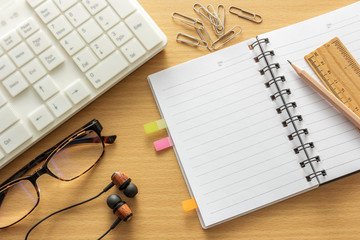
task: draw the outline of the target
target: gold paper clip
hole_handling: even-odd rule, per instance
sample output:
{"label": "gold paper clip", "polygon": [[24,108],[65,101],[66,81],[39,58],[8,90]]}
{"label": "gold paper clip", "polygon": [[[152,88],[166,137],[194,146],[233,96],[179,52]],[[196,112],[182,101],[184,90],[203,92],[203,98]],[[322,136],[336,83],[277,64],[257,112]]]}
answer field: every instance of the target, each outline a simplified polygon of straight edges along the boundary
{"label": "gold paper clip", "polygon": [[[263,20],[261,16],[257,14],[240,8],[233,6],[232,5],[229,9],[229,12],[240,17],[253,22],[258,23],[258,24],[262,22],[262,20]],[[235,10],[239,11],[244,14],[247,14],[248,16],[240,14],[235,12],[231,10],[233,9],[237,9]]]}
{"label": "gold paper clip", "polygon": [[197,47],[208,48],[208,44],[205,40],[199,39],[190,35],[183,33],[178,33],[176,37],[176,41],[179,42],[187,44],[193,46]]}
{"label": "gold paper clip", "polygon": [[[234,38],[236,36],[242,32],[242,28],[240,26],[236,26],[234,27],[216,40],[212,43],[211,47],[213,50],[217,50],[218,49]],[[219,44],[217,47],[216,44]]]}

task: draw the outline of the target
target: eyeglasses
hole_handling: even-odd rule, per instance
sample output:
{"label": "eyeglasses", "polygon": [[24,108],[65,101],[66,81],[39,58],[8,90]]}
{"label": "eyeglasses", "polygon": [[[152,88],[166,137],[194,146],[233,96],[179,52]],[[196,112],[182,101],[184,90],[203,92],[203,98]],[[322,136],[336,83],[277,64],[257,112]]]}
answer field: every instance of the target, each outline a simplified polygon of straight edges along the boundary
{"label": "eyeglasses", "polygon": [[[102,126],[97,120],[93,120],[88,123],[60,142],[37,157],[0,185],[0,230],[9,227],[19,222],[31,213],[36,207],[40,200],[40,192],[38,187],[36,181],[41,175],[46,174],[63,181],[70,181],[75,179],[87,172],[96,165],[104,154],[105,144],[113,144],[117,135],[101,136]],[[38,164],[45,161],[42,167],[30,176],[24,177],[24,174]]]}

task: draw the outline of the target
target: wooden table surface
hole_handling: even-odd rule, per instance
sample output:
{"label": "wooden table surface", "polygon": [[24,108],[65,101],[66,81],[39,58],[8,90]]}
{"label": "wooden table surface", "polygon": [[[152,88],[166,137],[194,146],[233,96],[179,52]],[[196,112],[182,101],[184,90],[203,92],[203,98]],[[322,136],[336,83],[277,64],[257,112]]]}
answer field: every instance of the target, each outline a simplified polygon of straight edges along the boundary
{"label": "wooden table surface", "polygon": [[[192,16],[196,16],[192,9],[194,1],[138,0],[168,37],[168,44],[164,50],[98,99],[88,106],[0,171],[0,181],[5,179],[36,156],[88,121],[94,118],[98,119],[104,127],[103,134],[115,134],[119,137],[114,145],[107,147],[105,155],[100,164],[79,179],[71,182],[63,182],[48,176],[41,177],[38,181],[41,191],[41,202],[33,213],[20,223],[10,229],[0,230],[0,239],[24,239],[26,233],[33,224],[54,211],[94,196],[110,183],[110,177],[117,169],[125,172],[139,188],[139,194],[133,199],[124,198],[134,212],[134,217],[129,223],[122,222],[104,239],[154,239],[158,240],[167,239],[278,239],[360,239],[360,173],[325,185],[317,189],[217,226],[207,230],[202,229],[195,211],[185,213],[180,203],[190,197],[175,156],[171,149],[156,154],[152,145],[153,141],[166,136],[165,130],[149,136],[144,134],[143,124],[159,119],[160,116],[146,78],[150,74],[209,53],[206,49],[196,49],[176,42],[175,37],[178,32],[193,33],[187,28],[171,19],[171,13],[176,11]],[[309,1],[279,0],[205,1],[201,0],[202,5],[222,3],[227,7],[234,5],[260,14],[264,19],[262,24],[255,24],[226,13],[226,28],[240,24],[244,31],[228,45],[246,40],[260,34],[305,20],[353,3],[355,0],[330,1],[326,0]],[[29,239],[97,239],[106,231],[116,218],[106,204],[106,198],[111,193],[120,193],[115,189],[111,189],[107,194],[85,205],[58,215],[43,223],[32,232]]]}

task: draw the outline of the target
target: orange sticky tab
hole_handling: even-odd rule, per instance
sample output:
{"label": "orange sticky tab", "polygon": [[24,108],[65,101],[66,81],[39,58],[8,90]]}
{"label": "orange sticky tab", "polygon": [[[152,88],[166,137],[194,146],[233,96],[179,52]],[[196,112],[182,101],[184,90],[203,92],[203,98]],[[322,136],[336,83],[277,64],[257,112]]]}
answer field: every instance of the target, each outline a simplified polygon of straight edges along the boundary
{"label": "orange sticky tab", "polygon": [[198,207],[196,202],[194,198],[187,200],[182,202],[182,205],[185,212],[186,212],[196,209]]}

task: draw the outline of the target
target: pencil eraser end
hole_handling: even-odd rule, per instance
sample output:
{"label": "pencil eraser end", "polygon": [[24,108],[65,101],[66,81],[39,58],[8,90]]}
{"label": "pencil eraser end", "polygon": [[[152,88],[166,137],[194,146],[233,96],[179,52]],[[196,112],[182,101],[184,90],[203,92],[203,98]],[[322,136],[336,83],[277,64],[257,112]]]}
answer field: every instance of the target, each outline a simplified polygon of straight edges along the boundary
{"label": "pencil eraser end", "polygon": [[161,139],[157,141],[156,141],[153,143],[156,151],[160,151],[162,150],[170,147],[173,146],[173,142],[171,138],[170,137],[166,137],[166,138]]}
{"label": "pencil eraser end", "polygon": [[196,209],[198,207],[196,202],[194,198],[187,200],[182,202],[182,204],[184,212],[186,212]]}

